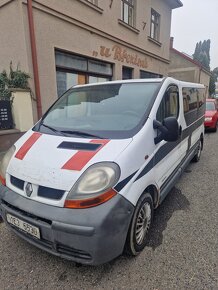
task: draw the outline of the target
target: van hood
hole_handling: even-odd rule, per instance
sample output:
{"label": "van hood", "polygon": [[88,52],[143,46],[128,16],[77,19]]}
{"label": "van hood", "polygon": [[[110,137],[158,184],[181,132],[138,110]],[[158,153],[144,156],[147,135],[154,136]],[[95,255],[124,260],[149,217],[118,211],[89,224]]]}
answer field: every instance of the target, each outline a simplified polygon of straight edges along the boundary
{"label": "van hood", "polygon": [[[8,176],[13,176],[25,182],[45,187],[59,189],[65,191],[69,191],[80,176],[90,165],[100,162],[105,161],[115,162],[118,157],[132,141],[132,138],[128,139],[107,140],[99,139],[76,138],[50,135],[31,131],[29,131],[15,143],[16,151],[10,162],[7,170]],[[10,181],[8,181],[6,185],[10,187]]]}

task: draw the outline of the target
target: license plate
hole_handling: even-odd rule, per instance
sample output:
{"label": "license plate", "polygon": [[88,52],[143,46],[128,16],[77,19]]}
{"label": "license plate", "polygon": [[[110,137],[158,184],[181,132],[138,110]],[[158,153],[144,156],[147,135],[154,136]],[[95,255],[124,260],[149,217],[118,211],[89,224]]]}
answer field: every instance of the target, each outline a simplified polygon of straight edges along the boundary
{"label": "license plate", "polygon": [[40,233],[39,228],[32,225],[16,217],[9,214],[6,215],[8,223],[18,228],[26,233],[27,233],[33,236],[38,239],[40,239]]}

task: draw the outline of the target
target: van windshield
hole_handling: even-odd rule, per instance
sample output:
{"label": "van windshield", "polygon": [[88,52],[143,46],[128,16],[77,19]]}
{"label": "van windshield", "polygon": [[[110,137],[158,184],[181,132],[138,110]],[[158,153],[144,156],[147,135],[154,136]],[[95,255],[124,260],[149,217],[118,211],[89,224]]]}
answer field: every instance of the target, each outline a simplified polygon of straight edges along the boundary
{"label": "van windshield", "polygon": [[73,88],[66,92],[50,109],[39,124],[38,129],[41,132],[52,134],[79,135],[89,137],[110,138],[121,138],[133,136],[139,129],[138,127],[145,121],[150,107],[154,100],[156,92],[160,85],[160,82],[155,82],[145,83],[134,83],[110,84],[96,85]]}

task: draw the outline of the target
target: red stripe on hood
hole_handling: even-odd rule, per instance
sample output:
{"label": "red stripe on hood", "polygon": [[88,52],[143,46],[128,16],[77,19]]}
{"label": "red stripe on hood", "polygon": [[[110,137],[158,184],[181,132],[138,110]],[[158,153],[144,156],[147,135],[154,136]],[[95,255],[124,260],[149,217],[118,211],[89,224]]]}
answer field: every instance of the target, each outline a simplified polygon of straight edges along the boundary
{"label": "red stripe on hood", "polygon": [[95,151],[79,151],[70,159],[66,162],[62,168],[63,169],[69,170],[73,170],[80,171],[97,153],[111,140],[91,140],[90,143],[101,144],[101,146]]}
{"label": "red stripe on hood", "polygon": [[22,146],[18,151],[15,156],[17,158],[21,160],[23,160],[25,156],[31,148],[36,142],[40,137],[43,134],[36,132],[32,134]]}

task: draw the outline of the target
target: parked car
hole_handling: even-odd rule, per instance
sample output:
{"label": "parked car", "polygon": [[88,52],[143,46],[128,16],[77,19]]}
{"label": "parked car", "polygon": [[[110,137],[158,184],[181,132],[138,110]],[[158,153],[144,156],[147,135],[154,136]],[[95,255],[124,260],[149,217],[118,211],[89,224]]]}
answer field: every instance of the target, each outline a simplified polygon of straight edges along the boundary
{"label": "parked car", "polygon": [[199,161],[204,138],[205,89],[203,85],[183,82],[171,78],[118,81],[74,87],[66,92],[47,112],[40,121],[17,141],[4,157],[0,170],[0,177],[4,185],[0,186],[0,213],[9,228],[21,237],[36,246],[55,255],[81,263],[95,265],[107,262],[122,254],[124,250],[129,254],[134,256],[140,253],[146,245],[147,234],[151,226],[154,211],[163,201],[191,160]]}
{"label": "parked car", "polygon": [[205,119],[204,123],[205,129],[209,129],[215,132],[217,131],[218,119],[218,113],[217,100],[215,99],[207,99],[206,102],[206,106]]}

